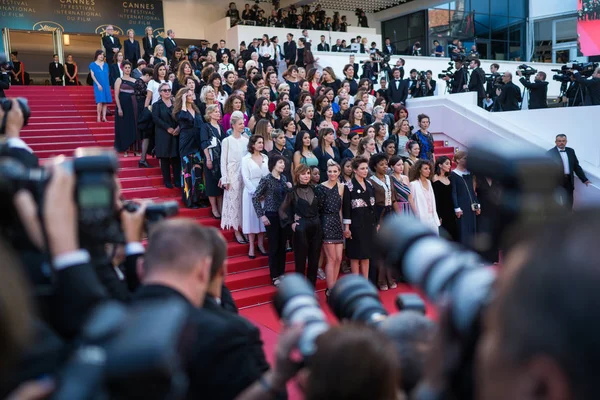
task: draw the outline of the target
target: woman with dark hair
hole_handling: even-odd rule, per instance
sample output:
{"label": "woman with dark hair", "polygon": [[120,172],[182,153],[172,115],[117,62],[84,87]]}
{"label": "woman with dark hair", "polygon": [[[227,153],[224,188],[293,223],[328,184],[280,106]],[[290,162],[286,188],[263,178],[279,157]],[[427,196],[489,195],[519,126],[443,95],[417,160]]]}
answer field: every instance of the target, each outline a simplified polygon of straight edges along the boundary
{"label": "woman with dark hair", "polygon": [[227,102],[225,102],[223,118],[221,122],[223,129],[226,132],[231,128],[230,121],[231,116],[233,112],[238,111],[242,112],[244,115],[244,125],[247,126],[248,124],[248,117],[246,113],[246,109],[244,100],[240,96],[236,95],[232,95],[228,97]]}
{"label": "woman with dark hair", "polygon": [[340,177],[339,179],[341,183],[346,184],[352,180],[354,173],[353,175],[352,162],[352,158],[343,158],[340,164],[341,168],[341,172]]}
{"label": "woman with dark hair", "polygon": [[338,80],[332,67],[329,66],[324,68],[322,74],[321,85],[328,87],[333,89],[334,93],[337,93],[341,86],[341,83],[339,79]]}
{"label": "woman with dark hair", "polygon": [[[171,98],[171,87],[166,83],[162,83],[159,87],[160,98],[152,107],[152,112],[155,129],[155,144],[156,157],[159,159],[165,187],[170,188],[176,187],[181,188],[181,166],[179,154],[179,139],[180,129],[173,115],[173,106]],[[171,168],[172,168],[174,180],[171,179]]]}
{"label": "woman with dark hair", "polygon": [[95,52],[94,61],[89,66],[90,75],[93,81],[95,101],[97,105],[97,122],[107,122],[106,117],[107,105],[112,102],[112,98],[110,89],[109,74],[109,66],[105,62],[103,50],[98,50]]}
{"label": "woman with dark hair", "polygon": [[309,91],[314,98],[316,91],[316,90],[320,85],[321,74],[317,68],[312,68],[308,70],[307,79],[309,83]]}
{"label": "woman with dark hair", "polygon": [[290,65],[287,71],[287,75],[284,81],[289,85],[290,89],[289,93],[291,101],[295,103],[298,99],[300,92],[298,74],[298,67],[295,65]]}
{"label": "woman with dark hair", "polygon": [[216,96],[216,100],[224,106],[226,100],[228,96],[226,92],[223,87],[221,75],[215,71],[209,78],[207,85],[212,87],[215,91]]}
{"label": "woman with dark hair", "polygon": [[441,156],[436,159],[432,186],[433,186],[436,202],[436,209],[441,221],[440,234],[445,237],[449,235],[448,239],[453,240],[458,240],[457,230],[456,217],[454,209],[452,193],[453,193],[452,183],[449,177],[451,173],[452,165],[451,160],[446,156]]}
{"label": "woman with dark hair", "polygon": [[399,212],[405,214],[414,214],[415,206],[413,197],[411,192],[409,178],[405,175],[404,164],[401,157],[394,155],[389,160],[389,166],[391,170],[390,176],[392,177],[392,182],[395,190],[398,196]]}
{"label": "woman with dark hair", "polygon": [[463,151],[458,151],[454,156],[454,161],[457,165],[450,175],[450,179],[452,186],[452,195],[453,205],[457,221],[457,241],[472,248],[474,244],[474,239],[477,229],[477,217],[481,212],[477,195],[474,189],[474,176],[466,169],[467,161],[467,152]]}
{"label": "woman with dark hair", "polygon": [[269,99],[272,103],[277,101],[278,91],[278,87],[279,83],[277,73],[275,72],[268,72],[265,76],[265,82],[268,87],[269,87]]}
{"label": "woman with dark hair", "polygon": [[348,135],[349,143],[350,143],[347,149],[343,150],[342,157],[351,159],[357,156],[358,154],[361,137],[357,132],[352,132]]}
{"label": "woman with dark hair", "polygon": [[240,57],[236,60],[235,65],[235,71],[237,74],[238,78],[245,78],[246,76],[246,71],[244,58]]}
{"label": "woman with dark hair", "polygon": [[341,160],[339,151],[335,146],[334,130],[330,128],[324,128],[319,131],[318,140],[318,145],[314,150],[314,154],[318,160],[318,164],[321,182],[326,181],[329,160],[333,160],[338,164]]}
{"label": "woman with dark hair", "polygon": [[347,99],[343,99],[339,100],[339,110],[334,116],[334,120],[338,122],[338,123],[342,120],[349,118],[350,106],[349,99],[345,98]]}
{"label": "woman with dark hair", "polygon": [[225,138],[226,134],[220,124],[221,116],[220,103],[207,106],[204,118],[206,122],[201,132],[201,147],[204,154],[205,165],[204,174],[205,189],[212,209],[211,212],[213,218],[220,220],[223,200],[223,191],[219,186],[219,181],[221,177],[220,162],[222,147],[222,142]]}
{"label": "woman with dark hair", "polygon": [[420,129],[412,135],[411,139],[419,143],[420,149],[420,153],[419,158],[428,160],[433,163],[434,157],[434,139],[432,134],[428,130],[430,124],[430,120],[428,116],[424,114],[418,114],[418,121]]}
{"label": "woman with dark hair", "polygon": [[322,115],[321,113],[322,119],[320,124],[321,126],[324,124],[328,127],[334,130],[334,132],[337,131],[338,126],[339,126],[337,122],[333,120],[334,113],[331,105],[327,105],[322,108]]}
{"label": "woman with dark hair", "polygon": [[263,149],[264,155],[273,150],[273,141],[271,137],[271,133],[273,129],[270,121],[265,119],[261,119],[257,124],[253,136],[259,136],[263,138]]}
{"label": "woman with dark hair", "polygon": [[184,60],[185,59],[183,49],[179,47],[176,47],[173,52],[173,54],[171,60],[169,60],[169,73],[173,73],[175,74],[177,73],[180,62]]}
{"label": "woman with dark hair", "polygon": [[356,106],[350,110],[349,115],[349,121],[351,125],[351,131],[356,132],[362,132],[364,128],[365,123],[363,110],[360,107]]}
{"label": "woman with dark hair", "polygon": [[182,195],[183,201],[186,207],[194,209],[198,208],[200,203],[206,200],[206,188],[204,180],[204,167],[202,147],[202,131],[205,125],[198,109],[195,103],[195,92],[189,88],[183,88],[176,94],[173,114],[178,122],[180,131],[179,150],[182,174],[181,180],[183,188]]}
{"label": "woman with dark hair", "polygon": [[420,148],[419,144],[415,141],[410,140],[406,145],[406,149],[408,153],[408,157],[403,158],[404,162],[404,169],[410,176],[410,171],[414,165],[419,159]]}
{"label": "woman with dark hair", "polygon": [[163,83],[167,83],[172,90],[172,83],[167,80],[167,69],[165,63],[157,63],[154,67],[153,78],[148,84],[147,93],[147,97],[144,104],[146,108],[147,107],[157,102],[160,98],[160,94],[158,88]]}
{"label": "woman with dark hair", "polygon": [[384,151],[384,143],[386,139],[386,128],[385,124],[378,122],[377,122],[372,125],[375,133],[375,138],[374,136],[375,141],[376,151],[378,153],[383,153]]}
{"label": "woman with dark hair", "polygon": [[115,96],[117,111],[115,118],[115,136],[114,145],[117,152],[124,152],[124,156],[128,157],[128,150],[137,142],[137,127],[138,109],[137,100],[135,96],[135,84],[136,80],[130,76],[132,68],[130,61],[125,61],[123,64],[123,78],[118,78],[115,84]]}
{"label": "woman with dark hair", "polygon": [[263,255],[267,255],[264,246],[264,237],[265,227],[263,223],[259,218],[254,207],[252,198],[261,179],[269,174],[268,163],[268,156],[263,154],[264,146],[264,140],[262,136],[254,135],[250,137],[247,150],[249,152],[242,158],[241,165],[241,172],[244,185],[242,201],[242,232],[249,237],[249,249],[248,256],[251,260],[255,258],[255,239],[258,238],[258,246],[259,252]]}
{"label": "woman with dark hair", "polygon": [[344,240],[341,216],[342,201],[344,192],[344,185],[339,182],[341,171],[340,165],[332,159],[327,160],[326,178],[322,176],[322,183],[317,186],[317,190],[320,194],[323,200],[323,207],[322,211],[321,222],[323,233],[323,249],[325,254],[326,262],[325,273],[327,285],[326,296],[329,296],[329,292],[335,284],[338,278],[343,255],[343,246]]}
{"label": "woman with dark hair", "polygon": [[349,137],[350,131],[350,123],[346,120],[340,120],[338,124],[336,143],[336,146],[342,155],[346,149],[350,146],[350,141]]}
{"label": "woman with dark hair", "polygon": [[289,102],[280,102],[277,106],[275,113],[276,120],[275,121],[275,128],[279,129],[283,129],[282,128],[281,124],[282,120],[289,118],[292,115]]}
{"label": "woman with dark hair", "polygon": [[266,97],[259,97],[256,101],[253,112],[253,114],[248,123],[248,127],[253,134],[256,126],[259,121],[264,119],[269,121],[273,125],[273,119],[269,112],[269,99]]}
{"label": "woman with dark hair", "polygon": [[311,134],[307,131],[300,131],[296,138],[294,158],[294,170],[299,164],[304,164],[310,166],[318,166],[319,161],[312,151],[311,142]]}
{"label": "woman with dark hair", "polygon": [[289,116],[291,117],[286,118],[281,121],[281,129],[283,130],[286,140],[286,148],[293,153],[295,151],[296,137],[297,130],[296,129],[296,124],[293,117]]}
{"label": "woman with dark hair", "polygon": [[346,64],[343,70],[343,73],[345,77],[344,82],[348,82],[349,86],[349,94],[354,97],[357,93],[358,89],[358,84],[356,80],[355,75],[354,66],[351,64]]}
{"label": "woman with dark hair", "polygon": [[383,150],[383,154],[387,155],[388,157],[389,158],[396,155],[396,145],[393,140],[389,139],[388,139],[383,142],[382,148]]}
{"label": "woman with dark hair", "polygon": [[431,176],[431,164],[426,160],[419,159],[410,171],[410,185],[414,200],[415,208],[415,214],[424,224],[428,226],[437,234],[439,234],[440,219],[437,213],[436,201],[432,185],[430,180]]}
{"label": "woman with dark hair", "polygon": [[371,257],[376,230],[377,220],[376,216],[374,191],[372,185],[367,179],[369,172],[368,159],[359,156],[353,159],[352,164],[354,175],[352,181],[346,184],[343,199],[343,222],[345,226],[344,235],[346,239],[346,254],[351,261],[351,269],[353,274],[361,274],[367,279],[369,275],[369,258]]}
{"label": "woman with dark hair", "polygon": [[193,71],[192,66],[189,61],[184,60],[179,63],[175,81],[173,83],[173,92],[176,93],[183,87],[186,86],[186,78],[191,77],[196,83],[196,87],[195,92],[197,97],[200,93],[200,80]]}
{"label": "woman with dark hair", "polygon": [[286,162],[284,157],[279,155],[274,155],[268,159],[268,166],[271,173],[260,180],[252,199],[255,212],[265,227],[269,246],[268,252],[269,256],[269,267],[271,279],[274,286],[278,287],[282,279],[285,272],[286,256],[286,240],[287,234],[281,223],[278,212],[286,196],[286,194],[292,187],[291,183],[287,181],[284,172]]}
{"label": "woman with dark hair", "polygon": [[123,52],[119,51],[120,52],[115,53],[113,57],[113,63],[110,65],[109,74],[110,85],[113,89],[115,83],[118,78],[122,77],[123,73],[122,65],[125,59],[124,58]]}
{"label": "woman with dark hair", "polygon": [[394,119],[397,121],[403,119],[408,119],[408,114],[409,116],[408,110],[404,105],[400,105],[396,110],[394,113]]}
{"label": "woman with dark hair", "polygon": [[220,74],[222,78],[225,78],[225,73],[229,71],[235,71],[235,65],[229,61],[229,56],[226,52],[221,55],[221,63],[218,64],[217,74],[218,73]]}
{"label": "woman with dark hair", "polygon": [[296,63],[295,63],[298,68],[305,67],[304,55],[305,53],[306,40],[304,37],[300,37],[297,42],[296,61]]}
{"label": "woman with dark hair", "polygon": [[306,276],[309,282],[316,286],[318,264],[322,246],[322,230],[320,218],[320,211],[323,203],[311,182],[310,168],[304,164],[298,164],[294,170],[294,177],[297,184],[287,195],[279,210],[279,215],[283,227],[290,227],[294,233],[293,237],[295,261],[295,272]]}

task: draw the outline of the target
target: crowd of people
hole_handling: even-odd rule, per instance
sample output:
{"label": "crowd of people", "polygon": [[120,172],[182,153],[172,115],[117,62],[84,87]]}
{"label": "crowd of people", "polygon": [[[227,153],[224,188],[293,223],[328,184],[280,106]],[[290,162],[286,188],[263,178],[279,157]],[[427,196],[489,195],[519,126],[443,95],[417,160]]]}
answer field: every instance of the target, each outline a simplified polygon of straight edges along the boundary
{"label": "crowd of people", "polygon": [[583,21],[588,21],[600,19],[600,0],[582,0],[578,9],[578,20]]}

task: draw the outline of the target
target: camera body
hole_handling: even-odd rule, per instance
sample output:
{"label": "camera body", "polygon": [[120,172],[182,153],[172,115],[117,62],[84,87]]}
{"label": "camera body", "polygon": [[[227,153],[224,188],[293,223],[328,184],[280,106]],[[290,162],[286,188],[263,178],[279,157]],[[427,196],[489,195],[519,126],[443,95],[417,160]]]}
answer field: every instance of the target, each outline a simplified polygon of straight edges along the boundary
{"label": "camera body", "polygon": [[7,59],[6,54],[2,54],[4,53],[0,54],[0,68],[5,71],[11,71],[15,68],[14,67],[11,62]]}
{"label": "camera body", "polygon": [[455,65],[453,61],[449,61],[451,62],[448,62],[448,67],[444,70],[442,70],[442,73],[438,74],[438,78],[441,79],[443,79],[447,77],[450,78],[452,78],[454,74],[454,71]]}
{"label": "camera body", "polygon": [[[28,99],[20,97],[16,99],[19,106],[22,112],[23,116],[23,126],[27,126],[31,113],[28,103]],[[0,98],[0,106],[5,114],[11,111],[13,104],[12,99],[6,98]],[[2,135],[6,132],[0,132],[0,135]]]}
{"label": "camera body", "polygon": [[517,70],[521,72],[522,76],[528,78],[533,75],[537,74],[538,70],[531,67],[526,64],[522,64],[517,67]]}

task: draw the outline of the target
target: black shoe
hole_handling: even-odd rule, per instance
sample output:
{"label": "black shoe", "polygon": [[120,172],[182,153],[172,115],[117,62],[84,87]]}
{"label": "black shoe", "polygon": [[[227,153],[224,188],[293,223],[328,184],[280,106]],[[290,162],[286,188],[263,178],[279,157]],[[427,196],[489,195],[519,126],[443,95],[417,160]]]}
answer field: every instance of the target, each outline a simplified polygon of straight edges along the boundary
{"label": "black shoe", "polygon": [[236,236],[234,234],[235,239],[238,244],[246,244],[249,243],[243,240],[241,240]]}
{"label": "black shoe", "polygon": [[258,250],[260,254],[264,256],[268,256],[268,252],[266,252],[260,249],[260,248],[259,246]]}
{"label": "black shoe", "polygon": [[151,168],[151,167],[146,160],[141,160],[138,162],[138,166],[141,168]]}
{"label": "black shoe", "polygon": [[165,182],[165,187],[171,189],[173,188],[173,185],[171,183],[167,182],[166,184]]}
{"label": "black shoe", "polygon": [[211,208],[211,214],[212,218],[219,220],[221,219],[221,216],[216,216]]}
{"label": "black shoe", "polygon": [[256,257],[256,255],[252,255],[248,254],[248,258],[251,259],[255,259]]}

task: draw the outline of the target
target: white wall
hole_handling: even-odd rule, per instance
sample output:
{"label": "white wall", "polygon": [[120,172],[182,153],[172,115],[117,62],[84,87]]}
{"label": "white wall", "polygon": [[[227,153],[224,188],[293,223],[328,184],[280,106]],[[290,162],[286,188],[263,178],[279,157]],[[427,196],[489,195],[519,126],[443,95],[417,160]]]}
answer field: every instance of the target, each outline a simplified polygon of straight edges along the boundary
{"label": "white wall", "polygon": [[[582,167],[593,184],[591,187],[586,187],[578,182],[576,190],[576,205],[591,204],[600,204],[600,136],[592,134],[594,130],[590,116],[600,111],[600,106],[519,111],[498,113],[489,113],[476,106],[476,98],[474,93],[435,97],[422,99],[408,100],[407,107],[410,113],[409,118],[411,124],[417,126],[417,114],[424,113],[431,117],[431,132],[443,132],[456,144],[467,147],[476,140],[494,141],[507,140],[519,147],[519,143],[528,142],[539,147],[541,151],[553,148],[556,134],[563,133],[568,134],[568,146],[574,148]],[[578,129],[574,130],[572,121],[579,121]]]}
{"label": "white wall", "polygon": [[578,6],[578,0],[529,0],[530,8],[530,19],[536,20],[537,19],[550,17],[564,14],[575,13]]}

